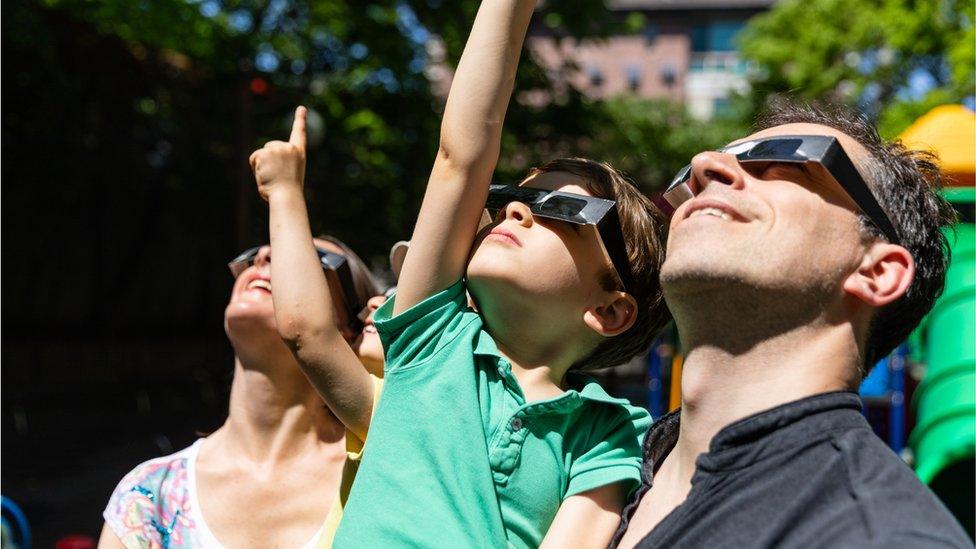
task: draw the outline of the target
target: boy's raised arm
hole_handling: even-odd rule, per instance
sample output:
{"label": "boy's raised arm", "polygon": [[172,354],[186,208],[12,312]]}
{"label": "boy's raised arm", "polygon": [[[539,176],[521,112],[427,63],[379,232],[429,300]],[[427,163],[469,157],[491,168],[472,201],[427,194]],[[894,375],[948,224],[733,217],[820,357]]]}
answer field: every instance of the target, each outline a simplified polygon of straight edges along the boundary
{"label": "boy's raised arm", "polygon": [[452,83],[441,126],[440,145],[398,284],[398,291],[393,313],[397,314],[457,281],[463,274],[487,196],[488,187],[498,159],[503,121],[511,95],[522,45],[536,0],[484,0],[480,7]]}
{"label": "boy's raised arm", "polygon": [[306,109],[298,107],[289,142],[273,141],[253,153],[250,160],[261,196],[269,202],[269,228],[272,253],[271,269],[273,301],[278,332],[294,353],[303,371],[331,410],[348,429],[364,441],[372,412],[373,388],[370,378],[359,359],[343,337],[336,318],[332,297],[314,246],[303,193],[306,137]]}

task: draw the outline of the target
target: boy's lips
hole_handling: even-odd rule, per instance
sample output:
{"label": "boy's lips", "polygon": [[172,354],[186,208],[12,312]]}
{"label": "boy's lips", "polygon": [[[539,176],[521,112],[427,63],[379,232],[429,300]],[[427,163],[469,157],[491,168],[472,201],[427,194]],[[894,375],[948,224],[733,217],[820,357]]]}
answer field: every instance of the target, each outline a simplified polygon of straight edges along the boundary
{"label": "boy's lips", "polygon": [[522,245],[519,239],[511,232],[499,226],[497,226],[489,232],[488,237],[493,237],[497,240],[507,242],[516,246],[521,247]]}
{"label": "boy's lips", "polygon": [[371,315],[364,323],[362,331],[365,335],[367,333],[372,334],[376,334],[377,332],[376,328]]}

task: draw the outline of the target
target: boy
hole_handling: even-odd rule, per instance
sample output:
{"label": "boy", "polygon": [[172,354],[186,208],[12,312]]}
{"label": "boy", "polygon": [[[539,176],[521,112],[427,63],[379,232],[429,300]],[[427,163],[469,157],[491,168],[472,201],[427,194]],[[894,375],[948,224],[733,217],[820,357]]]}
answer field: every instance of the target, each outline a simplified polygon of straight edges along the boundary
{"label": "boy", "polygon": [[[488,188],[498,155],[502,120],[510,96],[522,41],[534,6],[530,1],[490,0],[481,6],[452,86],[442,124],[441,146],[399,281],[399,292],[376,313],[376,327],[387,351],[383,394],[371,419],[372,389],[364,371],[341,367],[332,372],[335,382],[322,387],[323,395],[351,431],[369,434],[369,444],[335,540],[336,547],[471,546],[605,546],[613,534],[626,495],[639,484],[640,441],[649,423],[647,412],[607,395],[597,383],[577,371],[619,364],[647,348],[654,332],[668,320],[657,283],[657,269],[662,259],[661,224],[653,205],[608,165],[577,159],[558,160],[532,171],[520,188]],[[495,222],[475,238],[485,203],[498,211]],[[479,311],[467,307],[466,288]]]}

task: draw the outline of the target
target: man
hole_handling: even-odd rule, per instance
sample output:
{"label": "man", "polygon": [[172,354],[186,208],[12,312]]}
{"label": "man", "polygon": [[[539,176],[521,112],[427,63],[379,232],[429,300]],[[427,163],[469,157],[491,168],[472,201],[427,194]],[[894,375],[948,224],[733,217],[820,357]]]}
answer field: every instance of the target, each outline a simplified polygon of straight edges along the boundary
{"label": "man", "polygon": [[904,547],[927,546],[972,547],[972,543],[942,504],[870,430],[855,391],[867,368],[888,353],[914,329],[942,290],[947,264],[946,241],[938,228],[953,221],[952,209],[932,190],[940,176],[930,157],[881,140],[865,119],[846,112],[780,103],[771,109],[756,133],[720,151],[697,154],[666,195],[675,206],[661,281],[686,351],[682,377],[682,409],[659,419],[645,438],[643,484],[626,510],[613,546],[626,547]]}

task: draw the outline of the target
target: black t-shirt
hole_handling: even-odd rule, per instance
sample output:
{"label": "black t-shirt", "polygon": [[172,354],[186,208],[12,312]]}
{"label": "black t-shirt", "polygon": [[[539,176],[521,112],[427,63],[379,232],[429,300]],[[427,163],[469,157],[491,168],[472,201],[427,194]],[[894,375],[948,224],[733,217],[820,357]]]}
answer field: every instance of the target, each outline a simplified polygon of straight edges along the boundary
{"label": "black t-shirt", "polygon": [[[917,477],[873,432],[861,413],[861,399],[854,393],[833,391],[786,404],[743,419],[724,427],[711,441],[709,451],[698,457],[688,497],[637,544],[639,548],[720,547],[969,547],[974,544],[945,507]],[[653,474],[673,448],[678,437],[679,410],[660,418],[651,428],[644,443],[643,484],[624,511],[622,523],[610,547],[616,547],[641,499],[650,488]]]}

